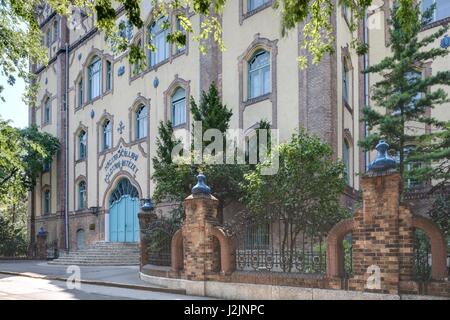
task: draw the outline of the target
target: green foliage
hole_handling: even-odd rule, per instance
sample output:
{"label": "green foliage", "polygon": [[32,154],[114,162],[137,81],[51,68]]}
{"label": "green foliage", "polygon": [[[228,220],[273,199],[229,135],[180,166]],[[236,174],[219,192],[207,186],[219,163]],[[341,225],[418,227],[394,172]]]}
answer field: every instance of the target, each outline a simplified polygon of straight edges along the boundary
{"label": "green foliage", "polygon": [[26,201],[22,201],[25,199],[20,199],[21,201],[11,206],[6,206],[0,207],[0,256],[9,257],[25,255],[27,251],[26,228]]}
{"label": "green foliage", "polygon": [[434,202],[429,214],[431,218],[440,228],[446,238],[450,241],[450,197],[447,193],[443,195],[439,195]]}
{"label": "green foliage", "polygon": [[368,68],[367,73],[379,73],[383,78],[372,87],[372,96],[375,106],[365,106],[363,119],[367,124],[371,133],[359,143],[367,150],[372,149],[380,139],[386,140],[390,145],[392,152],[399,155],[399,170],[403,177],[406,176],[404,168],[407,161],[417,161],[419,157],[424,155],[418,147],[411,157],[406,157],[405,149],[406,145],[420,145],[421,140],[427,139],[427,134],[414,134],[414,123],[419,123],[432,125],[436,128],[442,127],[446,124],[426,113],[428,109],[449,101],[447,95],[441,85],[450,85],[450,71],[444,70],[426,77],[417,74],[417,70],[426,66],[427,62],[447,55],[449,50],[440,48],[431,48],[427,46],[445,34],[447,28],[443,27],[432,33],[419,39],[419,33],[428,22],[432,14],[433,8],[421,15],[419,5],[415,4],[408,12],[409,23],[406,27],[402,17],[406,14],[400,6],[394,6],[390,21],[390,42],[389,47],[393,53],[377,64]]}
{"label": "green foliage", "polygon": [[331,148],[317,137],[308,135],[305,131],[301,130],[293,135],[291,141],[278,145],[279,161],[279,172],[274,175],[264,175],[260,173],[266,164],[258,164],[255,171],[246,174],[242,187],[245,194],[243,200],[249,210],[256,219],[262,221],[282,220],[292,228],[290,239],[295,239],[300,232],[315,236],[326,233],[334,224],[347,215],[340,205],[340,197],[344,189],[343,173],[344,167],[342,163],[333,161]]}
{"label": "green foliage", "polygon": [[10,126],[8,121],[4,121],[0,119],[0,203],[3,203],[10,198],[22,197],[24,193],[32,188],[35,184],[37,176],[42,170],[44,164],[49,162],[55,154],[59,146],[58,140],[49,134],[38,131],[37,127],[33,126],[24,129],[20,129]]}
{"label": "green foliage", "polygon": [[[180,217],[182,201],[191,194],[191,190],[196,182],[195,176],[201,171],[207,176],[207,183],[211,188],[213,193],[220,201],[222,208],[227,202],[239,199],[242,193],[240,186],[244,173],[248,170],[248,166],[236,164],[231,165],[225,164],[213,164],[215,165],[187,163],[182,161],[174,163],[172,159],[172,151],[181,141],[174,138],[173,129],[171,122],[160,123],[159,130],[159,135],[157,139],[157,156],[153,159],[154,167],[154,173],[152,178],[156,184],[156,188],[153,195],[155,202],[168,201],[179,203],[180,207],[175,210]],[[194,121],[202,121],[202,135],[209,129],[217,129],[224,134],[229,127],[229,122],[232,116],[232,112],[222,103],[215,84],[212,84],[207,92],[202,92],[199,105],[194,99],[191,99],[191,109]],[[193,159],[194,154],[193,149],[193,145],[191,145],[188,151],[188,158]],[[208,142],[203,142],[202,151],[207,147]]]}
{"label": "green foliage", "polygon": [[[28,61],[36,61],[44,65],[47,61],[46,50],[41,44],[42,35],[36,19],[36,10],[43,10],[43,3],[39,0],[2,0],[0,5],[0,73],[7,77],[10,85],[14,84],[15,76],[24,78],[28,87],[25,97],[29,105],[34,105],[37,89],[34,76],[28,72]],[[282,18],[281,32],[284,37],[289,31],[297,28],[298,24],[302,22],[304,40],[301,47],[305,48],[313,63],[318,63],[324,55],[334,51],[334,31],[330,17],[335,9],[335,0],[275,0],[274,7],[280,9]],[[171,10],[190,8],[190,11],[202,16],[200,30],[194,30],[190,15],[184,10],[180,10],[178,17],[184,30],[192,36],[194,40],[199,42],[199,50],[204,54],[207,50],[207,40],[212,39],[222,51],[226,48],[222,38],[222,27],[219,17],[228,1],[225,0],[151,0],[153,18],[165,15]],[[141,69],[146,66],[144,50],[126,39],[121,39],[118,35],[119,28],[116,24],[116,3],[110,0],[46,0],[47,4],[59,14],[70,17],[73,8],[80,8],[86,11],[88,15],[95,15],[97,27],[101,30],[114,46],[114,51],[127,51],[130,63]],[[351,30],[355,31],[358,24],[364,16],[366,8],[372,4],[373,0],[339,0],[339,3],[345,3],[352,12],[350,24]],[[124,7],[126,17],[131,24],[138,29],[142,28],[144,23],[141,17],[140,0],[119,0],[118,3]],[[405,26],[405,30],[412,30],[411,17],[414,0],[400,0],[397,15],[401,24]],[[168,40],[182,47],[186,41],[186,36],[177,30],[169,33]],[[352,43],[359,53],[363,53],[368,49],[355,38]],[[298,61],[300,67],[305,68],[308,62],[308,56],[299,56]],[[176,29],[171,27],[168,22],[167,30]],[[147,45],[148,50],[154,49],[152,45]],[[0,85],[0,97],[3,89]]]}

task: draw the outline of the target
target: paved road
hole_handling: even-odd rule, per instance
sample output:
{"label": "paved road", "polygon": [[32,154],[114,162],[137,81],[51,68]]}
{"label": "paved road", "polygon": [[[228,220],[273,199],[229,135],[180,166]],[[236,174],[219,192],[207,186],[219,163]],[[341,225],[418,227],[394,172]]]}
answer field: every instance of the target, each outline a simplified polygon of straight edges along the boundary
{"label": "paved road", "polygon": [[[91,280],[104,281],[143,286],[154,286],[142,281],[139,277],[139,266],[80,266],[81,274],[81,278],[84,280]],[[0,271],[4,271],[24,273],[30,273],[49,276],[68,277],[71,274],[66,271],[68,266],[58,265],[50,265],[43,261],[36,261],[18,260],[14,261],[10,260],[0,260]]]}
{"label": "paved road", "polygon": [[119,288],[85,284],[80,284],[80,289],[68,289],[65,281],[57,281],[19,276],[0,275],[0,300],[106,300],[129,299],[152,300],[174,300],[201,299],[198,297],[141,290]]}

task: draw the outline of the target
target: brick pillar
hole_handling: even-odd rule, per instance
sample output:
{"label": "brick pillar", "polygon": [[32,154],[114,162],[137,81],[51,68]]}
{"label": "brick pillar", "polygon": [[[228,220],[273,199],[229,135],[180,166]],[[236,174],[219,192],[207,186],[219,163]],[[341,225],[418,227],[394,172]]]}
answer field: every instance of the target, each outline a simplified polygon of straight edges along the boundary
{"label": "brick pillar", "polygon": [[44,260],[48,259],[47,258],[47,246],[46,248],[47,240],[47,232],[44,232],[40,231],[36,237],[37,237],[36,248],[36,255],[37,259]]}
{"label": "brick pillar", "polygon": [[212,227],[217,224],[218,200],[210,194],[198,193],[187,197],[184,202],[186,218],[182,227],[184,254],[184,273],[186,278],[192,280],[206,280],[206,276],[213,272],[217,272],[217,267],[218,263],[217,259],[218,251],[217,245],[212,234]]}
{"label": "brick pillar", "polygon": [[[406,209],[400,206],[400,190],[401,178],[398,173],[386,173],[381,175],[369,176],[362,178],[361,183],[363,191],[363,207],[355,213],[353,231],[353,277],[349,282],[349,289],[354,290],[398,294],[399,288],[400,275],[407,276],[411,273],[412,257],[412,242],[411,213]],[[369,277],[373,280],[368,282]]]}
{"label": "brick pillar", "polygon": [[138,213],[139,224],[140,230],[140,242],[139,246],[140,250],[140,268],[142,269],[143,266],[149,263],[148,254],[148,242],[146,238],[146,232],[148,229],[151,223],[157,220],[157,215],[152,211],[142,211]]}

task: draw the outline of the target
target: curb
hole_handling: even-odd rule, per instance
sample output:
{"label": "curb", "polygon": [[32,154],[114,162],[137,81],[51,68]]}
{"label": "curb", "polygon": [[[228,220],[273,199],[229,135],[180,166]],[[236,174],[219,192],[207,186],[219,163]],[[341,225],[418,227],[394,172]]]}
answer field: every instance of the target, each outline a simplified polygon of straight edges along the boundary
{"label": "curb", "polygon": [[[80,280],[80,283],[86,284],[103,286],[110,287],[148,291],[167,293],[178,294],[186,295],[186,290],[182,289],[174,289],[154,287],[145,286],[128,284],[112,282],[101,281],[97,280]],[[6,271],[1,271],[0,269],[0,274],[19,276],[37,279],[41,279],[57,281],[67,281],[68,278],[65,277],[51,276],[46,275],[29,273],[25,273]]]}

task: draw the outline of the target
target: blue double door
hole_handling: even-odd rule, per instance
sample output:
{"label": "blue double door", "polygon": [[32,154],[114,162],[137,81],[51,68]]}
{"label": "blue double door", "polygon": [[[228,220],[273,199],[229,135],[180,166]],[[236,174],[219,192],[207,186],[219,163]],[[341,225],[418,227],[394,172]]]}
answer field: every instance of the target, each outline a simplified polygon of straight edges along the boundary
{"label": "blue double door", "polygon": [[138,219],[139,201],[137,198],[133,198],[128,195],[123,195],[119,200],[114,202],[110,207],[109,213],[110,215],[109,222],[110,242],[139,242],[139,223]]}

